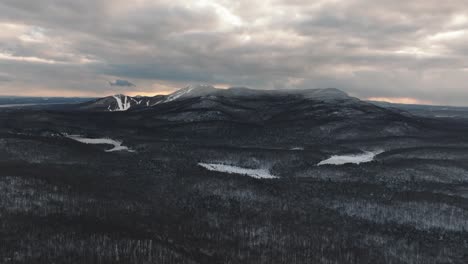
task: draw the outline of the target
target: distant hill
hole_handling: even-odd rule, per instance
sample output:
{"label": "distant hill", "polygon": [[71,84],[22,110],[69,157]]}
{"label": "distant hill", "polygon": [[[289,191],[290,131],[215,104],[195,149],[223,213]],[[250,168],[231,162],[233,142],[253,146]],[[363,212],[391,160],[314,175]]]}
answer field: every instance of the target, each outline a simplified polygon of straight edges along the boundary
{"label": "distant hill", "polygon": [[398,104],[385,102],[375,101],[368,101],[378,106],[390,109],[406,112],[416,116],[435,118],[447,118],[468,119],[468,107],[443,106],[431,105],[426,105],[404,104]]}
{"label": "distant hill", "polygon": [[4,107],[8,106],[21,105],[36,105],[57,104],[76,104],[92,100],[95,98],[67,97],[29,97],[7,96],[0,96],[0,106],[4,106]]}

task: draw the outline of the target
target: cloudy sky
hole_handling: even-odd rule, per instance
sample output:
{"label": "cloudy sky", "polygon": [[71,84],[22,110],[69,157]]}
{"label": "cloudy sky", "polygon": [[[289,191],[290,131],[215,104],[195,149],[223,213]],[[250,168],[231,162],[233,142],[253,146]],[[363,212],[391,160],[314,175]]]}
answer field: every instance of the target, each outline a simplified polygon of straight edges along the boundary
{"label": "cloudy sky", "polygon": [[362,98],[381,98],[394,101],[460,105],[468,105],[468,1],[464,0],[383,0],[379,1],[367,0],[261,0],[251,1],[199,0],[189,1],[167,0],[40,0],[1,0],[0,8],[0,95],[97,96],[115,93],[142,94],[167,93],[190,84],[205,83],[220,87],[243,86],[260,89],[279,89],[335,87]]}

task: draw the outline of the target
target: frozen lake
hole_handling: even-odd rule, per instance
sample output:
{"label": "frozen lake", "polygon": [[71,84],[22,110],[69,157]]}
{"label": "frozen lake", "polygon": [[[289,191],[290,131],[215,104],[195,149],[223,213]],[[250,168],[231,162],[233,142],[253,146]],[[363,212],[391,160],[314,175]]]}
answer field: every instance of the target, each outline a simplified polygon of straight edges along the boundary
{"label": "frozen lake", "polygon": [[375,156],[379,154],[385,152],[381,150],[377,151],[365,151],[365,152],[361,154],[341,155],[335,155],[329,158],[318,163],[318,166],[325,165],[333,165],[354,164],[358,164],[370,162],[374,160]]}
{"label": "frozen lake", "polygon": [[240,174],[249,176],[258,179],[274,179],[279,177],[272,175],[271,175],[269,171],[265,169],[251,169],[234,166],[221,164],[205,163],[198,163],[198,165],[208,170],[222,172],[232,174]]}
{"label": "frozen lake", "polygon": [[132,150],[125,146],[123,146],[121,141],[119,141],[107,138],[88,138],[82,137],[78,135],[67,135],[66,137],[84,144],[100,144],[111,145],[114,147],[112,148],[104,151],[108,152],[123,151],[134,152],[134,150]]}

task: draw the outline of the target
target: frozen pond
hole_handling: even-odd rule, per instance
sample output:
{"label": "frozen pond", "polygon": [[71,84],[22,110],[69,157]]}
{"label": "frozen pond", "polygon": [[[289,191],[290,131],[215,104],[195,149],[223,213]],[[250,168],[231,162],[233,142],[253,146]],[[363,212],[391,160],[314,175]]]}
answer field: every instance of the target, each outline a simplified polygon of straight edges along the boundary
{"label": "frozen pond", "polygon": [[265,169],[251,169],[234,166],[221,164],[205,163],[198,163],[198,165],[208,170],[222,172],[232,174],[240,174],[249,176],[258,179],[274,179],[279,177],[272,175],[271,175],[269,171]]}
{"label": "frozen pond", "polygon": [[361,154],[345,155],[335,155],[329,158],[318,163],[318,166],[325,165],[335,165],[352,164],[356,164],[365,163],[373,161],[375,156],[384,152],[381,150],[377,151],[367,151]]}
{"label": "frozen pond", "polygon": [[132,150],[127,147],[122,145],[122,142],[107,138],[85,138],[78,135],[67,135],[66,137],[79,142],[86,144],[102,144],[111,145],[114,147],[112,148],[104,151],[107,151],[105,152],[123,151],[134,152],[134,150]]}
{"label": "frozen pond", "polygon": [[305,149],[302,147],[292,147],[294,148],[290,148],[290,150],[295,151],[301,151]]}

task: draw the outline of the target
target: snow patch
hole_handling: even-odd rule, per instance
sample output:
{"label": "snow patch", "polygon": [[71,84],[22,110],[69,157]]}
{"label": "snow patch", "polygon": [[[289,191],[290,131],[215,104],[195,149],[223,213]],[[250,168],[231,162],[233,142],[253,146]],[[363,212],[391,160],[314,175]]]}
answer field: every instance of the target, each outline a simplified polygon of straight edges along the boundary
{"label": "snow patch", "polygon": [[296,151],[301,151],[305,149],[302,147],[294,147],[289,150]]}
{"label": "snow patch", "polygon": [[190,85],[185,88],[179,90],[174,93],[169,95],[167,98],[163,103],[165,103],[173,101],[185,95],[187,95],[191,93],[194,90],[198,88],[209,88],[212,86],[208,85]]}
{"label": "snow patch", "polygon": [[165,101],[159,100],[161,101],[158,101],[151,105],[152,106],[158,105],[158,104],[167,102],[167,100]]}
{"label": "snow patch", "polygon": [[180,90],[168,96],[168,98],[163,102],[170,102],[175,100],[191,91],[193,89],[183,89],[181,90]]}
{"label": "snow patch", "polygon": [[[130,101],[127,96],[119,95],[115,95],[112,97],[116,100],[118,109],[110,110],[111,111],[127,111],[131,106]],[[122,101],[122,97],[124,97],[124,101]]]}
{"label": "snow patch", "polygon": [[140,105],[143,100],[139,100],[139,101],[131,97],[129,98],[136,103],[138,105]]}
{"label": "snow patch", "polygon": [[251,169],[234,166],[222,164],[204,163],[198,163],[198,165],[208,170],[213,171],[222,172],[230,174],[238,174],[245,175],[258,179],[275,179],[279,177],[272,175],[271,175],[269,171],[265,169]]}
{"label": "snow patch", "polygon": [[113,148],[104,151],[107,152],[121,151],[136,152],[125,146],[123,146],[121,141],[118,141],[107,138],[85,138],[78,135],[66,135],[66,137],[84,144],[100,144],[113,145]]}
{"label": "snow patch", "polygon": [[358,164],[370,162],[374,160],[375,156],[384,152],[384,151],[380,150],[378,151],[365,151],[364,153],[355,155],[335,155],[329,158],[318,163],[318,166],[325,165],[333,165],[354,164]]}

